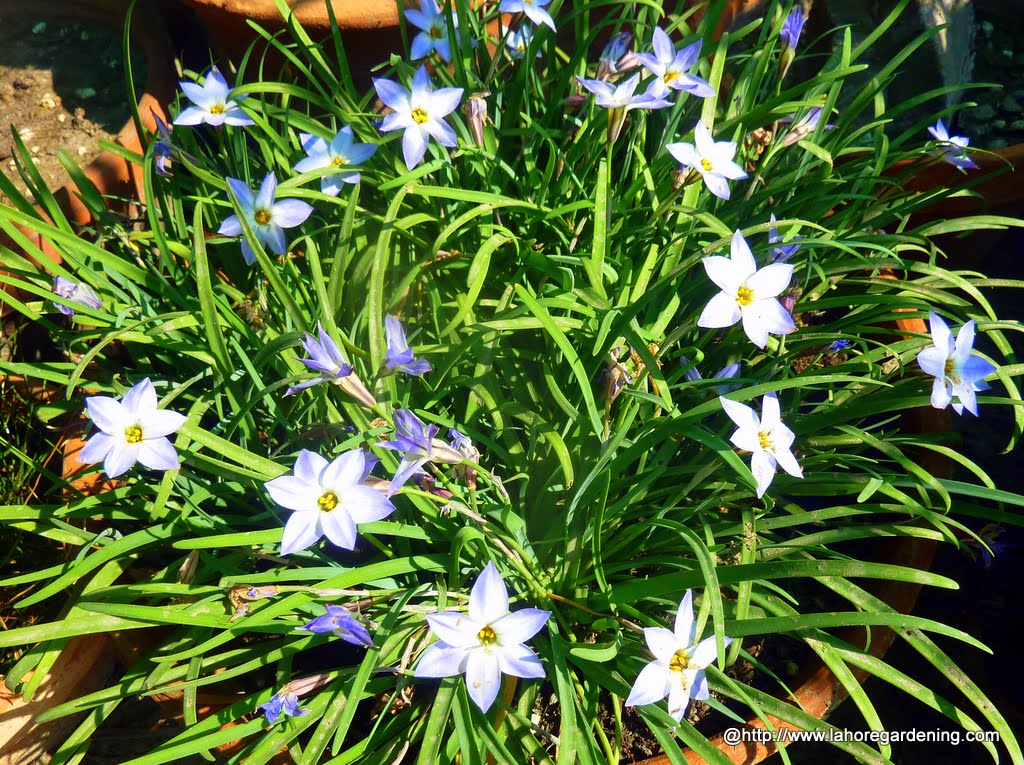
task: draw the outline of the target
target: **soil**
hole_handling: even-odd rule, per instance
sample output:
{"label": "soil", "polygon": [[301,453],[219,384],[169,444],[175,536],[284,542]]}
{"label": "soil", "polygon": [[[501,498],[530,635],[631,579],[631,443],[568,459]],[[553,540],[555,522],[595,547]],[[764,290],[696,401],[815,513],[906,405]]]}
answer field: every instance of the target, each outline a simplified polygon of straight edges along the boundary
{"label": "soil", "polygon": [[[0,19],[0,112],[4,128],[0,133],[0,169],[24,194],[28,188],[17,169],[17,148],[11,130],[16,130],[47,188],[54,189],[66,184],[70,176],[59,161],[58,152],[63,150],[78,164],[85,166],[100,153],[100,142],[113,140],[130,115],[126,104],[124,71],[120,33],[103,25],[68,23],[44,13],[24,13]],[[145,82],[145,60],[133,58],[133,74],[137,83]],[[0,203],[8,200],[0,193]]]}

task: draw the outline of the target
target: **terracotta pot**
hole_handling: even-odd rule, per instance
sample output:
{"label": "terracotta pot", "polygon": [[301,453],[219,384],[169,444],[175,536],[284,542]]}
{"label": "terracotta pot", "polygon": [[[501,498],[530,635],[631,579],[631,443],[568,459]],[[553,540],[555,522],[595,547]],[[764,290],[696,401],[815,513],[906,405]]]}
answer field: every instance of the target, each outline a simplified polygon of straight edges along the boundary
{"label": "terracotta pot", "polygon": [[[173,64],[173,46],[168,38],[160,3],[155,0],[142,0],[136,4],[132,19],[133,42],[143,48],[147,61],[147,79],[138,106],[144,127],[150,131],[155,130],[154,112],[166,120],[166,105],[172,98],[177,87],[177,79]],[[111,152],[104,152],[84,169],[85,175],[108,201],[111,209],[128,217],[138,212],[131,200],[144,201],[142,168]],[[118,31],[122,30],[130,0],[49,0],[45,5],[46,14],[59,18],[62,22],[77,21],[108,24]],[[77,228],[84,228],[93,222],[93,217],[78,195],[78,186],[73,181],[54,192],[55,199],[68,221]],[[118,144],[134,152],[143,152],[143,142],[137,131],[134,121],[129,117],[115,139]],[[22,232],[41,250],[45,257],[56,263],[63,262],[58,250],[33,231],[22,228]],[[7,17],[27,12],[24,0],[0,0],[0,16]],[[6,235],[0,235],[0,245],[20,251]],[[6,304],[0,304],[0,317],[9,314]],[[48,220],[45,210],[37,206],[40,216]],[[46,263],[39,263],[28,257],[45,271]],[[19,297],[19,291],[11,289],[14,295]]]}

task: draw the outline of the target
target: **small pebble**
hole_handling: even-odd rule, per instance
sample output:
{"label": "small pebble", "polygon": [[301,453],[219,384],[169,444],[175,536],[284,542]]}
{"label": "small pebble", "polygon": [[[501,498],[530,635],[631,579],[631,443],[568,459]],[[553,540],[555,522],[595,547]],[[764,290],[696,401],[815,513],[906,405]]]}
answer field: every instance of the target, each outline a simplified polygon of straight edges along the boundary
{"label": "small pebble", "polygon": [[57,119],[58,122],[62,124],[66,122],[67,118],[66,114],[62,112],[62,113],[58,114]]}
{"label": "small pebble", "polygon": [[45,94],[41,100],[41,105],[48,109],[55,109],[57,105],[57,102],[51,94]]}
{"label": "small pebble", "polygon": [[46,29],[46,23],[41,21],[36,24],[32,27],[32,33],[38,35],[43,33]]}
{"label": "small pebble", "polygon": [[34,155],[38,154],[40,150],[40,146],[34,146],[30,148],[30,153]]}
{"label": "small pebble", "polygon": [[87,150],[85,146],[79,146],[77,150],[77,152],[79,156],[83,156],[86,154]]}

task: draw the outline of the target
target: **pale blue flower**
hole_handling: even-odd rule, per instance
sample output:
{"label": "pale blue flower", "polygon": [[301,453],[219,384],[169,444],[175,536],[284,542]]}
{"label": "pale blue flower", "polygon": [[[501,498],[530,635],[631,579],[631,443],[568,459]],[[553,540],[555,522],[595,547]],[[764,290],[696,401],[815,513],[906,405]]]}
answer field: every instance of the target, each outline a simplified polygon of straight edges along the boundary
{"label": "pale blue flower", "polygon": [[753,255],[738,229],[732,237],[730,258],[715,256],[702,259],[709,277],[722,291],[708,303],[698,320],[698,326],[706,328],[721,328],[731,326],[742,320],[744,330],[750,340],[760,348],[765,348],[769,334],[784,335],[797,330],[792,318],[776,297],[786,290],[792,278],[794,268],[791,264],[773,263],[758,270]]}
{"label": "pale blue flower", "polygon": [[[649,627],[644,629],[645,642],[655,659],[647,664],[638,676],[625,703],[626,706],[641,706],[655,703],[668,696],[668,714],[677,721],[681,720],[691,699],[703,701],[710,697],[705,669],[715,661],[717,653],[716,640],[713,636],[697,643],[691,591],[687,591],[678,608],[674,630],[660,627]],[[723,647],[729,647],[732,638],[723,637]]]}
{"label": "pale blue flower", "polygon": [[933,345],[921,351],[916,359],[924,372],[935,377],[931,397],[931,406],[944,410],[952,401],[954,410],[960,415],[965,408],[973,415],[978,416],[976,393],[990,388],[984,379],[995,371],[996,367],[986,360],[972,353],[975,336],[975,324],[973,320],[966,322],[957,333],[955,342],[948,326],[937,313],[931,312],[928,316]]}
{"label": "pale blue flower", "polygon": [[683,91],[698,97],[704,98],[714,95],[714,91],[707,82],[699,77],[689,74],[688,70],[694,66],[700,54],[702,42],[698,41],[682,49],[677,52],[667,34],[658,26],[654,31],[653,40],[654,54],[643,53],[637,54],[637,59],[656,79],[648,89],[649,93],[656,96],[665,96],[672,90]]}
{"label": "pale blue flower", "polygon": [[844,350],[848,348],[852,345],[852,341],[848,339],[840,339],[833,342],[830,347],[830,351],[839,351]]}
{"label": "pale blue flower", "polygon": [[494,702],[500,689],[502,673],[522,678],[544,678],[545,670],[536,654],[525,643],[542,629],[550,616],[550,611],[527,607],[510,613],[508,591],[494,563],[488,563],[471,590],[467,613],[449,611],[426,615],[431,631],[440,639],[424,652],[414,672],[416,678],[438,678],[465,674],[468,696],[485,713]]}
{"label": "pale blue flower", "polygon": [[[774,262],[781,263],[786,263],[795,253],[801,247],[797,242],[803,238],[798,236],[792,238],[789,244],[782,244],[782,238],[774,226],[769,229],[769,244],[778,245],[772,248],[772,253]],[[770,217],[770,221],[773,225],[777,220],[773,212]]]}
{"label": "pale blue flower", "polygon": [[443,88],[433,91],[426,69],[421,66],[415,74],[411,91],[394,82],[384,79],[374,79],[373,83],[380,100],[393,111],[385,117],[380,127],[381,132],[404,130],[403,143],[403,155],[407,168],[411,170],[421,162],[426,152],[428,140],[432,137],[445,147],[454,147],[458,144],[456,134],[443,118],[458,108],[463,92],[462,88]]}
{"label": "pale blue flower", "polygon": [[658,96],[652,95],[648,92],[635,96],[635,90],[641,77],[638,72],[624,82],[615,85],[596,79],[587,79],[577,76],[577,79],[581,85],[596,96],[596,105],[609,109],[608,141],[614,143],[620,134],[628,111],[635,108],[651,110],[670,107],[672,103]]}
{"label": "pale blue flower", "polygon": [[[787,147],[792,145],[812,134],[816,129],[823,112],[822,107],[814,107],[804,114],[794,123],[791,117],[778,120],[780,124],[790,124],[790,129],[780,142],[780,146]],[[836,126],[827,123],[822,130],[832,130]]]}
{"label": "pale blue flower", "polygon": [[761,498],[774,478],[777,466],[781,466],[786,472],[797,478],[803,478],[802,471],[791,449],[795,437],[793,433],[781,420],[780,407],[776,394],[765,394],[762,400],[762,413],[760,419],[751,407],[723,397],[719,398],[722,408],[738,427],[729,440],[739,449],[751,452],[751,471],[756,483],[756,495]]}
{"label": "pale blue flower", "polygon": [[395,440],[376,444],[380,447],[402,452],[402,460],[391,482],[388,496],[394,495],[414,474],[423,473],[422,466],[429,462],[457,464],[462,461],[462,455],[450,446],[435,437],[439,429],[437,425],[426,426],[411,410],[399,409],[394,411]]}
{"label": "pale blue flower", "polygon": [[319,373],[319,376],[290,387],[284,395],[289,396],[313,386],[324,383],[331,383],[336,385],[365,406],[372,408],[376,405],[376,401],[353,370],[339,347],[325,330],[322,324],[318,323],[319,341],[307,332],[302,345],[311,358],[298,360],[311,369]]}
{"label": "pale blue flower", "polygon": [[524,13],[531,22],[536,25],[545,24],[554,31],[556,27],[550,14],[543,8],[549,4],[551,0],[502,0],[499,7],[499,13]]}
{"label": "pale blue flower", "polygon": [[371,636],[361,622],[356,619],[347,608],[334,605],[328,605],[326,614],[315,618],[298,629],[320,634],[329,632],[351,644],[367,647],[373,647],[373,642]]}
{"label": "pale blue flower", "polygon": [[274,725],[281,716],[297,717],[306,715],[308,711],[299,707],[299,699],[296,693],[283,689],[275,694],[269,701],[256,707],[264,712],[267,722]]}
{"label": "pale blue flower", "polygon": [[[421,30],[412,40],[410,58],[415,60],[425,58],[434,50],[444,62],[451,62],[451,49],[446,18],[435,0],[420,0],[420,10],[405,10],[405,15],[410,24]],[[456,38],[458,42],[458,17],[453,13],[452,20],[455,27]]]}
{"label": "pale blue flower", "polygon": [[353,165],[362,165],[372,157],[377,148],[377,144],[355,143],[353,131],[350,126],[342,127],[329,143],[323,138],[306,133],[300,133],[300,142],[307,156],[296,164],[294,172],[303,173],[329,167],[336,168],[335,172],[321,177],[321,192],[333,196],[339,195],[343,183],[354,184],[361,182],[361,173],[347,169]]}
{"label": "pale blue flower", "polygon": [[[89,285],[82,283],[78,283],[58,275],[54,280],[51,293],[68,301],[88,308],[97,309],[102,308],[102,302]],[[61,303],[54,302],[53,304],[64,316],[72,316],[75,312],[74,307]]]}
{"label": "pale blue flower", "polygon": [[783,25],[779,35],[780,42],[788,49],[795,50],[798,45],[806,19],[801,6],[798,2],[792,9],[788,15]]}
{"label": "pale blue flower", "polygon": [[599,58],[597,73],[597,79],[604,81],[615,75],[619,74],[634,68],[639,65],[639,56],[632,50],[633,36],[632,32],[625,31],[613,36],[605,46]]}
{"label": "pale blue flower", "polygon": [[[712,379],[717,380],[725,380],[737,377],[741,368],[739,361],[726,366],[717,372]],[[724,395],[740,388],[742,384],[723,384],[711,386],[714,391],[720,395]],[[704,379],[696,366],[692,366],[684,372],[685,379],[691,382],[697,382]],[[681,366],[686,367],[690,365],[691,361],[686,356],[681,356],[680,359]]]}
{"label": "pale blue flower", "polygon": [[726,200],[730,199],[730,190],[726,179],[737,180],[747,178],[747,173],[733,161],[737,148],[734,142],[715,142],[709,130],[702,122],[698,122],[694,130],[695,144],[683,143],[668,144],[666,148],[683,166],[692,168],[700,174],[708,188],[714,195]]}
{"label": "pale blue flower", "polygon": [[84,399],[91,419],[100,432],[94,434],[87,442],[78,457],[84,463],[104,462],[104,469],[108,476],[116,477],[128,471],[137,461],[154,470],[173,470],[179,467],[177,452],[167,436],[177,431],[188,419],[183,415],[172,411],[159,409],[156,392],[150,380],[146,378],[135,385],[118,401],[111,397],[94,396]]}
{"label": "pale blue flower", "polygon": [[186,108],[172,121],[176,125],[194,125],[205,123],[212,125],[226,124],[236,126],[253,125],[254,121],[237,105],[246,97],[242,96],[230,97],[230,88],[218,68],[214,66],[207,74],[203,85],[186,81],[179,82],[183,92],[194,105]]}
{"label": "pale blue flower", "polygon": [[[227,177],[227,182],[234,193],[244,216],[260,244],[278,255],[284,255],[287,250],[284,229],[298,226],[309,217],[314,209],[307,203],[297,199],[286,199],[275,201],[277,181],[274,173],[268,173],[256,195],[244,181]],[[220,226],[217,233],[227,236],[239,236],[244,232],[238,215],[230,215]],[[241,248],[246,264],[251,265],[257,258],[247,239],[242,237]]]}
{"label": "pale blue flower", "polygon": [[402,372],[415,376],[420,376],[431,370],[429,362],[423,359],[416,359],[412,350],[408,345],[403,327],[397,317],[389,314],[385,318],[385,329],[388,348],[384,361],[384,365],[387,373]]}
{"label": "pale blue flower", "polygon": [[394,505],[379,492],[365,484],[376,461],[359,448],[342,454],[329,463],[324,457],[303,449],[295,463],[293,475],[280,476],[264,484],[275,503],[293,512],[286,522],[281,545],[281,555],[287,555],[307,549],[325,535],[337,547],[349,550],[354,549],[357,537],[357,525],[380,520],[393,513]]}
{"label": "pale blue flower", "polygon": [[950,136],[941,118],[935,126],[928,127],[928,131],[939,143],[936,154],[940,159],[962,170],[973,169],[978,169],[978,165],[969,157],[967,148],[970,142],[969,138],[965,136]]}
{"label": "pale blue flower", "polygon": [[[506,36],[505,41],[506,48],[512,57],[518,59],[523,59],[529,47],[534,35],[533,29],[528,24],[523,24]],[[538,58],[542,56],[542,52],[538,50],[536,54]]]}

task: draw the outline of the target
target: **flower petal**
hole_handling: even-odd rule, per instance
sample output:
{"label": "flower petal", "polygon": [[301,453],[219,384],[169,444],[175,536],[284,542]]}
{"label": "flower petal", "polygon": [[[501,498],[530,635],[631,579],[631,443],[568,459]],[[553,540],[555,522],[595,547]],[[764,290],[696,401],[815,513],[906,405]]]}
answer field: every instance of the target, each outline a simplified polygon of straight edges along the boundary
{"label": "flower petal", "polygon": [[942,318],[934,312],[930,312],[929,317],[929,325],[934,345],[938,348],[946,353],[947,358],[954,352],[955,346],[952,334],[948,326]]}
{"label": "flower petal", "polygon": [[237,215],[231,215],[223,221],[217,233],[226,236],[234,237],[242,234],[242,227],[240,219]]}
{"label": "flower petal", "polygon": [[90,464],[94,464],[103,461],[114,446],[116,441],[114,437],[105,433],[97,432],[88,440],[78,455],[78,459],[83,463]]}
{"label": "flower petal", "polygon": [[479,649],[470,652],[466,666],[466,682],[468,695],[483,712],[487,711],[497,697],[501,685],[500,678],[501,674],[497,654]]}
{"label": "flower petal", "polygon": [[143,413],[138,419],[138,424],[142,429],[144,439],[151,439],[166,436],[175,432],[185,423],[187,417],[174,411],[156,409]]}
{"label": "flower petal", "polygon": [[408,169],[411,170],[421,162],[426,152],[427,146],[427,135],[426,131],[417,126],[412,126],[405,129],[402,142],[403,150],[403,158]]}
{"label": "flower petal", "polygon": [[264,487],[276,504],[293,511],[319,512],[318,501],[323,492],[318,483],[311,483],[300,479],[295,476],[285,475],[265,483]]}
{"label": "flower petal", "polygon": [[723,176],[716,173],[710,173],[706,172],[701,174],[706,186],[712,194],[724,200],[730,200],[730,190],[727,182]]}
{"label": "flower petal", "polygon": [[285,525],[281,545],[281,555],[287,555],[307,549],[319,540],[322,535],[320,524],[319,510],[308,512],[294,512],[288,519]]}
{"label": "flower petal", "polygon": [[719,328],[731,326],[742,318],[742,312],[734,297],[729,295],[724,292],[720,292],[712,298],[706,306],[698,319],[698,326],[705,328]]}
{"label": "flower petal", "polygon": [[380,520],[389,516],[395,509],[393,503],[378,491],[365,484],[346,487],[344,498],[345,507],[354,522],[358,524],[368,523]]}
{"label": "flower petal", "polygon": [[[688,668],[696,670],[701,670],[710,665],[716,660],[717,656],[716,638],[712,636],[701,641],[692,648],[689,652]],[[731,638],[726,637],[723,641],[726,648],[731,642]]]}
{"label": "flower petal", "polygon": [[728,258],[721,256],[712,256],[701,259],[708,276],[718,287],[731,296],[735,295],[738,289],[754,272],[753,262],[749,265],[742,259]]}
{"label": "flower petal", "polygon": [[469,649],[456,647],[442,643],[436,643],[425,650],[414,672],[414,677],[441,678],[461,674],[466,671],[466,663],[470,653]]}
{"label": "flower petal", "polygon": [[694,616],[692,598],[692,590],[687,590],[677,610],[677,614],[674,629],[674,636],[679,646],[690,646],[694,643],[696,626]]}
{"label": "flower petal", "polygon": [[653,655],[659,660],[665,662],[670,661],[675,652],[686,645],[679,643],[673,631],[660,627],[649,627],[644,629],[644,636],[648,647]]}
{"label": "flower petal", "polygon": [[766,300],[759,300],[749,308],[757,317],[757,321],[771,334],[784,335],[796,331],[796,326],[791,315],[776,298],[771,298]]}
{"label": "flower petal", "polygon": [[469,603],[469,614],[475,620],[485,625],[489,625],[509,613],[509,603],[507,589],[499,572],[493,562],[489,562],[477,579],[471,591]]}
{"label": "flower petal", "polygon": [[360,449],[355,449],[344,453],[333,460],[320,474],[319,479],[321,487],[340,493],[351,486],[360,483],[365,464],[365,453]]}
{"label": "flower petal", "polygon": [[145,378],[128,390],[122,399],[125,414],[129,420],[135,422],[140,417],[149,412],[156,410],[158,401],[155,390],[149,378]]}
{"label": "flower petal", "polygon": [[696,167],[700,165],[700,157],[693,145],[688,143],[674,143],[666,145],[666,148],[673,157],[683,165],[689,167]]}
{"label": "flower petal", "polygon": [[433,614],[428,614],[426,618],[431,629],[442,642],[454,647],[468,648],[480,646],[480,641],[478,635],[485,625],[478,622],[466,614],[454,611],[446,611]]}
{"label": "flower petal", "polygon": [[499,618],[491,624],[497,636],[498,644],[506,647],[529,640],[541,630],[549,619],[551,612],[545,610],[533,608],[524,608]]}
{"label": "flower petal", "polygon": [[658,661],[654,661],[647,664],[637,677],[625,702],[625,706],[641,706],[656,703],[665,697],[669,691],[671,672],[665,663]]}
{"label": "flower petal", "polygon": [[390,80],[379,78],[374,78],[373,84],[378,96],[384,104],[397,112],[408,112],[410,93],[404,87]]}
{"label": "flower petal", "polygon": [[348,550],[354,550],[357,539],[357,526],[343,505],[330,512],[321,512],[319,520],[324,534],[335,546]]}
{"label": "flower petal", "polygon": [[670,716],[678,722],[681,720],[689,704],[691,688],[690,683],[690,679],[685,672],[677,672],[670,678],[668,698],[668,712]]}
{"label": "flower petal", "polygon": [[995,372],[996,367],[988,361],[976,355],[972,355],[963,365],[960,369],[960,375],[962,380],[969,385],[978,383],[984,378]]}
{"label": "flower petal", "polygon": [[501,646],[496,651],[500,671],[506,674],[527,679],[537,679],[545,677],[545,669],[535,652],[525,645],[517,644],[509,646]]}
{"label": "flower petal", "polygon": [[675,59],[675,49],[667,33],[661,27],[656,27],[653,36],[652,44],[655,55],[660,63],[668,64]]}
{"label": "flower petal", "polygon": [[85,402],[90,417],[99,429],[108,434],[115,434],[123,437],[123,429],[131,425],[131,416],[122,403],[111,397],[92,396],[86,398]]}
{"label": "flower petal", "polygon": [[757,299],[764,299],[777,296],[789,287],[793,274],[794,266],[790,264],[776,263],[765,266],[751,275],[746,282],[747,286],[753,290]]}
{"label": "flower petal", "polygon": [[430,98],[430,107],[428,113],[433,117],[437,118],[445,116],[456,110],[462,98],[464,91],[462,88],[450,87],[441,88],[431,93]]}
{"label": "flower petal", "polygon": [[139,445],[137,456],[138,461],[149,468],[157,470],[173,470],[179,467],[178,455],[174,447],[168,439],[164,437],[145,439]]}
{"label": "flower petal", "polygon": [[108,476],[116,477],[128,471],[134,465],[137,460],[139,448],[138,444],[129,445],[122,439],[113,438],[111,447],[104,460],[104,469]]}
{"label": "flower petal", "polygon": [[301,200],[288,198],[280,200],[273,205],[272,216],[274,223],[283,228],[289,228],[297,226],[304,222],[312,213],[314,208],[307,203]]}
{"label": "flower petal", "polygon": [[743,329],[752,343],[762,349],[766,346],[769,333],[768,329],[762,318],[762,313],[753,306],[749,306],[741,310]]}
{"label": "flower petal", "polygon": [[762,497],[773,480],[776,470],[776,461],[774,457],[765,451],[753,452],[751,459],[751,470],[756,482],[756,494],[758,498]]}
{"label": "flower petal", "polygon": [[750,407],[739,402],[720,396],[719,400],[723,409],[730,418],[737,426],[740,430],[751,430],[755,432],[760,429],[760,420],[754,410]]}

